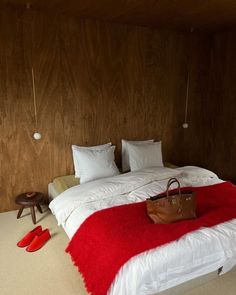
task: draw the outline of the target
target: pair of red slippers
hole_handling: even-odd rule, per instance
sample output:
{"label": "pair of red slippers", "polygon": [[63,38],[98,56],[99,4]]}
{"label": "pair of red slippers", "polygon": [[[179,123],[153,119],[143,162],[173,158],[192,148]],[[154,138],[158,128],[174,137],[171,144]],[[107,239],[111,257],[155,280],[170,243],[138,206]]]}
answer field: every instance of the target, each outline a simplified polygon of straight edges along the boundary
{"label": "pair of red slippers", "polygon": [[43,247],[46,243],[51,237],[49,230],[47,229],[42,230],[42,226],[38,226],[26,234],[17,244],[18,247],[27,247],[26,250],[28,252],[33,252],[38,250]]}

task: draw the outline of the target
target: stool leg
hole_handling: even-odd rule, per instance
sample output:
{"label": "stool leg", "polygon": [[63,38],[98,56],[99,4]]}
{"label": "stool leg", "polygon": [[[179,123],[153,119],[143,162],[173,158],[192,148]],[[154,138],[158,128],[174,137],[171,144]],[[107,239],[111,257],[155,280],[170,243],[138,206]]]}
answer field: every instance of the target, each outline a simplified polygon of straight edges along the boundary
{"label": "stool leg", "polygon": [[36,223],[36,218],[35,213],[34,206],[31,206],[30,208],[31,212],[32,220],[35,225]]}
{"label": "stool leg", "polygon": [[36,204],[36,206],[40,213],[43,213],[40,205],[38,204]]}
{"label": "stool leg", "polygon": [[25,206],[21,206],[21,207],[18,212],[17,217],[17,219],[19,219],[23,211],[24,207]]}

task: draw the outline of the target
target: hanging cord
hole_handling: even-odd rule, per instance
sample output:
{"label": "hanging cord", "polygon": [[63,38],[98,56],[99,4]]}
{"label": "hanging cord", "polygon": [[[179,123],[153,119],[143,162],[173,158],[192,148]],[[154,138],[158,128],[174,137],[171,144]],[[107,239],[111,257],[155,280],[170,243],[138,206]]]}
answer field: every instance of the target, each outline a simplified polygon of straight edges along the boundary
{"label": "hanging cord", "polygon": [[185,110],[185,118],[184,123],[187,123],[187,118],[188,108],[189,94],[189,79],[190,81],[189,76],[189,72],[188,74],[187,82],[186,95]]}
{"label": "hanging cord", "polygon": [[35,78],[33,66],[33,38],[34,40],[33,31],[33,21],[31,11],[31,3],[26,3],[26,8],[29,12],[30,18],[30,27],[29,25],[30,31],[30,52],[31,66],[31,70],[32,86],[33,96],[34,108],[35,126],[35,131],[37,131],[38,127],[37,110],[36,99],[35,82]]}
{"label": "hanging cord", "polygon": [[36,97],[35,87],[35,83],[34,70],[32,66],[32,72],[31,70],[32,76],[32,87],[33,91],[34,107],[35,123],[35,129],[36,131],[38,127],[37,112]]}

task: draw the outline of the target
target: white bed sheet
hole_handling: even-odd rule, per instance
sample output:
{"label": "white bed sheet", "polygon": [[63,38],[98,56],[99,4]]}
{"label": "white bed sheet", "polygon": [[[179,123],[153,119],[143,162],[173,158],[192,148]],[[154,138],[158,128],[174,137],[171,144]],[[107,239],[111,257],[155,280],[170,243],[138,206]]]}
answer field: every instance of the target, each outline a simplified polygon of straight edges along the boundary
{"label": "white bed sheet", "polygon": [[[210,228],[203,228],[184,236],[177,241],[168,244],[145,252],[130,259],[119,271],[108,293],[110,295],[141,295],[154,294],[215,270],[223,266],[223,273],[231,269],[236,263],[236,219]],[[137,202],[145,200],[147,196],[152,196],[165,190],[169,177],[174,176],[178,178],[183,186],[188,185],[198,186],[215,184],[222,182],[214,173],[195,167],[181,167],[177,169],[163,168],[159,170],[155,168],[146,170],[139,173],[127,173],[123,178],[120,176],[94,182],[86,187],[74,187],[67,191],[50,204],[50,208],[57,218],[59,222],[63,227],[70,239],[82,223],[87,217],[98,210],[122,204]],[[125,181],[129,181],[129,187],[125,186]],[[75,195],[81,193],[80,197]],[[69,204],[66,203],[69,197]]]}

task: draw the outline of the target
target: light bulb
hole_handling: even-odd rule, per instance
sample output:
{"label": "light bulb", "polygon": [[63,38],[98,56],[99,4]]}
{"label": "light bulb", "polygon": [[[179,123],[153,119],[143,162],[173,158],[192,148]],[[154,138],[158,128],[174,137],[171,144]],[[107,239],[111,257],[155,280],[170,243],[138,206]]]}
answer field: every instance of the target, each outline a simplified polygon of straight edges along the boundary
{"label": "light bulb", "polygon": [[42,136],[41,135],[39,132],[35,132],[33,135],[33,138],[36,140],[40,140]]}
{"label": "light bulb", "polygon": [[186,122],[182,124],[182,127],[185,129],[189,128],[188,127],[188,122],[187,124]]}

